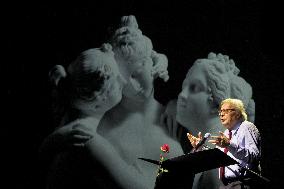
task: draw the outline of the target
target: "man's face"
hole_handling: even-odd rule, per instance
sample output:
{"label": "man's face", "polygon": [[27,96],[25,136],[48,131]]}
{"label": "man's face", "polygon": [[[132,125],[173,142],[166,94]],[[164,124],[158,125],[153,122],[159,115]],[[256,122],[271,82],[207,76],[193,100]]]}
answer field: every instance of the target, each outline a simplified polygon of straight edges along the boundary
{"label": "man's face", "polygon": [[230,130],[233,129],[233,128],[240,119],[241,116],[237,109],[232,105],[229,103],[224,103],[221,107],[219,112],[220,120],[223,126]]}

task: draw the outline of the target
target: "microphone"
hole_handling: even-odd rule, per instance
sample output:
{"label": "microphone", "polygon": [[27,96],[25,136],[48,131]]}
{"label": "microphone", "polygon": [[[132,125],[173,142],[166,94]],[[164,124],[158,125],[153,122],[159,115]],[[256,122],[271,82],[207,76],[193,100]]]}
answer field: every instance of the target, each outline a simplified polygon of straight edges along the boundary
{"label": "microphone", "polygon": [[199,142],[195,147],[193,151],[194,152],[198,150],[206,141],[211,135],[210,133],[206,133],[201,141],[199,141]]}

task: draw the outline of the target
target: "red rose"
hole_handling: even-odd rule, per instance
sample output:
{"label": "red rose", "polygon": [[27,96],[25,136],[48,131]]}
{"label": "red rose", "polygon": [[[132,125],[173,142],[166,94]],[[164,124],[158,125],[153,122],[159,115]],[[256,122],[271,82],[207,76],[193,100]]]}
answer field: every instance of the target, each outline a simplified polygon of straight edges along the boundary
{"label": "red rose", "polygon": [[168,144],[165,144],[160,147],[161,151],[166,152],[164,153],[169,153],[170,148]]}

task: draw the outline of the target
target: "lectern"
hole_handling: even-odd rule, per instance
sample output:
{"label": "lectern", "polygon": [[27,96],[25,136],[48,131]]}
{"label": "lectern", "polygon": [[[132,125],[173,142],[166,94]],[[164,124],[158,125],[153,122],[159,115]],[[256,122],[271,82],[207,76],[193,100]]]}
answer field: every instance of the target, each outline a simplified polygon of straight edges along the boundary
{"label": "lectern", "polygon": [[[220,150],[216,148],[213,149],[205,150],[193,153],[186,154],[172,158],[166,160],[161,163],[161,168],[169,170],[168,172],[164,172],[157,177],[156,180],[155,189],[166,188],[181,189],[185,188],[188,189],[192,187],[194,176],[197,173],[213,169],[238,163],[238,162],[228,156]],[[143,158],[138,158],[140,159],[154,164],[159,165],[159,161]]]}

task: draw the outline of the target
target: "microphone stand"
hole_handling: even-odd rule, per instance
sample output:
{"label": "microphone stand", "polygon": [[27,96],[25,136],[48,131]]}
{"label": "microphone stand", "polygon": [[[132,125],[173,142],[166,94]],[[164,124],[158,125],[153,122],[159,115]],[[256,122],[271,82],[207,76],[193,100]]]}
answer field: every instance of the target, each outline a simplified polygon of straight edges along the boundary
{"label": "microphone stand", "polygon": [[257,177],[258,177],[268,183],[269,181],[270,183],[270,180],[264,177],[260,174],[255,172],[244,166],[240,164],[237,165],[240,166],[243,170],[248,172]]}

